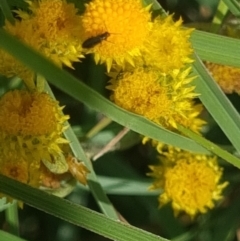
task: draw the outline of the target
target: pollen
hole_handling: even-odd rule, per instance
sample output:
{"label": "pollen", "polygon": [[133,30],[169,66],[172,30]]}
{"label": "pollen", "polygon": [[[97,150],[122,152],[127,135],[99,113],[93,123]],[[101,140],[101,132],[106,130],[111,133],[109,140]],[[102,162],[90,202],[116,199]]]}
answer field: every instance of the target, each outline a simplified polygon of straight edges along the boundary
{"label": "pollen", "polygon": [[220,183],[220,178],[221,180],[223,170],[218,166],[216,157],[209,157],[202,155],[197,155],[182,151],[175,151],[166,152],[164,157],[160,158],[160,164],[156,166],[149,166],[152,171],[149,175],[155,178],[154,184],[149,188],[153,190],[161,188],[163,192],[158,199],[161,206],[169,202],[171,202],[174,211],[176,215],[183,211],[188,214],[193,218],[197,213],[205,213],[215,205],[214,201],[222,199],[222,195],[221,194],[223,190],[228,184],[227,182]]}
{"label": "pollen", "polygon": [[125,62],[134,65],[134,56],[141,56],[140,49],[142,48],[144,40],[147,38],[151,25],[151,15],[149,11],[149,7],[144,8],[140,0],[94,0],[87,4],[86,5],[86,10],[82,18],[83,33],[82,31],[83,41],[88,39],[105,33],[109,33],[109,37],[93,47],[89,52],[94,53],[95,62],[106,63],[108,71],[111,69],[112,63],[116,63],[120,66],[124,66]]}

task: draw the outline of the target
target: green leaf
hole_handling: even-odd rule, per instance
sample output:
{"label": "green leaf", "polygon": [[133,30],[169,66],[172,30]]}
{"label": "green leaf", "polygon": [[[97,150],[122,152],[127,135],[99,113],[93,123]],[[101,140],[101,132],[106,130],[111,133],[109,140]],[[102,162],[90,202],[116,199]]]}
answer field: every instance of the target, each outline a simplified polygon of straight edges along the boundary
{"label": "green leaf", "polygon": [[210,76],[203,64],[202,64],[200,59],[196,55],[196,60],[193,65],[195,74],[199,77],[195,81],[196,88],[196,92],[200,93],[199,97],[203,104],[208,110],[212,116],[219,125],[229,139],[232,143],[235,148],[240,152],[240,144],[239,140],[240,132],[240,117],[238,113],[226,96],[221,90],[214,79]]}
{"label": "green leaf", "polygon": [[236,39],[222,36],[205,32],[201,31],[195,30],[192,34],[190,39],[192,43],[194,49],[198,55],[202,60],[206,60],[211,62],[238,67],[240,67],[240,39]]}
{"label": "green leaf", "polygon": [[234,15],[238,17],[240,17],[240,6],[239,1],[235,0],[223,0],[224,4],[225,3],[232,13]]}
{"label": "green leaf", "polygon": [[13,235],[2,230],[0,230],[0,240],[5,241],[26,241],[26,240],[19,237]]}
{"label": "green leaf", "polygon": [[225,18],[227,13],[228,13],[228,8],[224,2],[222,1],[224,0],[220,0],[218,5],[217,10],[212,21],[212,23],[211,27],[210,32],[214,33],[218,33],[218,32],[220,29],[224,19]]}
{"label": "green leaf", "polygon": [[[160,194],[162,190],[153,191],[148,190],[149,187],[152,183],[153,182],[149,179],[144,178],[140,179],[119,178],[103,176],[98,176],[98,179],[105,192],[108,194],[116,195],[147,196],[155,196]],[[81,189],[88,189],[80,185],[77,186]]]}
{"label": "green leaf", "polygon": [[162,238],[159,236],[150,233],[143,230],[122,222],[116,221],[96,212],[82,206],[75,204],[71,202],[49,194],[16,181],[6,177],[0,174],[0,192],[4,193],[24,202],[25,203],[36,208],[55,216],[74,224],[99,234],[110,239],[120,241],[167,241],[167,239]]}
{"label": "green leaf", "polygon": [[0,8],[1,8],[4,15],[7,20],[12,24],[14,24],[15,20],[13,17],[12,13],[6,0],[1,0],[0,3]]}
{"label": "green leaf", "polygon": [[28,3],[26,1],[22,0],[7,0],[7,1],[9,5],[9,6],[21,8],[21,9],[25,9],[26,10],[28,6]]}

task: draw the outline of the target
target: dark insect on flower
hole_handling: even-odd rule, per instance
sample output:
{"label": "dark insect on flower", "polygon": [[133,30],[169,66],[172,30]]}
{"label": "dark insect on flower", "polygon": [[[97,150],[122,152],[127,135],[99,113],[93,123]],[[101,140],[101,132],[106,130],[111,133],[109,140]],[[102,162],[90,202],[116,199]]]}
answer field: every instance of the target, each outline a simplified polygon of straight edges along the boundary
{"label": "dark insect on flower", "polygon": [[82,47],[85,48],[92,48],[103,41],[104,40],[106,40],[110,35],[110,33],[109,32],[105,32],[103,33],[93,37],[91,37],[87,39],[82,43]]}

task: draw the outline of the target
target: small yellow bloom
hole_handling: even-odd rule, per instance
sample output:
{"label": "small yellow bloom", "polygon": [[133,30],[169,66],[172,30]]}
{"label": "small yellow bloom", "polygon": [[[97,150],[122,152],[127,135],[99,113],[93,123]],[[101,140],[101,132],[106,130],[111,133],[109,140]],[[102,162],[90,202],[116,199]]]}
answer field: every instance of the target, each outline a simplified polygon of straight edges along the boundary
{"label": "small yellow bloom", "polygon": [[137,68],[132,71],[126,71],[117,75],[114,73],[109,73],[113,76],[117,76],[110,81],[111,85],[107,87],[114,92],[113,93],[110,98],[115,103],[121,107],[137,114],[144,116],[158,124],[170,129],[177,127],[177,123],[190,128],[198,133],[204,122],[197,118],[201,110],[200,108],[195,106],[192,99],[198,95],[194,91],[194,87],[189,86],[189,84],[193,79],[192,77],[188,77],[190,70],[190,68],[184,71],[174,70],[171,74],[167,75],[160,73],[157,69],[149,68]]}
{"label": "small yellow bloom", "polygon": [[94,53],[95,62],[106,63],[108,71],[111,69],[112,63],[116,63],[120,66],[124,66],[126,62],[134,65],[134,57],[141,55],[140,49],[143,47],[143,42],[148,36],[151,25],[151,15],[149,12],[149,7],[144,8],[140,0],[94,0],[87,4],[86,5],[86,10],[82,18],[82,24],[83,28],[82,35],[84,41],[90,38],[98,36],[104,33],[109,33],[109,37],[90,48],[88,52]]}
{"label": "small yellow bloom", "polygon": [[68,3],[64,0],[42,0],[38,2],[34,1],[26,1],[29,3],[29,7],[32,12],[28,17],[26,12],[18,11],[19,16],[23,19],[22,21],[27,18],[31,21],[35,28],[36,33],[39,37],[40,47],[39,51],[49,58],[54,62],[61,67],[63,64],[69,67],[72,67],[72,62],[79,61],[79,57],[83,57],[81,54],[82,48],[79,40],[80,38],[80,32],[81,28],[80,23],[80,15],[77,14],[77,10],[72,3]]}
{"label": "small yellow bloom", "polygon": [[214,78],[222,89],[226,94],[231,94],[235,92],[238,94],[240,94],[240,68],[229,66],[222,65],[208,62],[204,63]]}
{"label": "small yellow bloom", "polygon": [[[5,23],[4,29],[11,34],[24,43],[28,45],[51,60],[61,68],[63,64],[69,67],[72,67],[72,62],[80,61],[78,59],[84,56],[81,53],[82,49],[80,40],[81,24],[80,15],[77,15],[77,10],[73,4],[69,4],[61,0],[56,0],[50,1],[46,0],[42,0],[38,2],[28,1],[31,13],[18,10],[17,13],[20,20],[15,20],[15,24],[13,25],[8,22]],[[0,49],[0,73],[10,78],[18,75],[24,82],[30,90],[35,90],[34,76],[34,72],[28,68],[6,52]]]}
{"label": "small yellow bloom", "polygon": [[47,93],[30,92],[23,90],[16,90],[5,93],[0,100],[0,141],[2,144],[0,148],[0,152],[3,158],[7,158],[10,153],[17,153],[21,157],[28,160],[37,160],[39,164],[42,159],[43,159],[49,162],[58,161],[58,158],[62,151],[59,145],[68,142],[62,136],[63,131],[67,128],[64,124],[69,117],[61,114],[62,107],[59,107],[58,102],[53,100]]}
{"label": "small yellow bloom", "polygon": [[157,17],[154,21],[152,30],[146,40],[144,45],[145,49],[142,55],[143,57],[143,61],[145,65],[157,67],[160,71],[166,74],[170,73],[173,69],[179,69],[183,68],[186,64],[194,62],[190,57],[193,51],[191,44],[189,40],[190,35],[194,29],[185,29],[181,27],[182,21],[180,18],[177,22],[173,22],[172,15],[167,16],[169,17],[163,18]]}
{"label": "small yellow bloom", "polygon": [[217,163],[216,157],[209,157],[202,155],[197,155],[182,151],[173,151],[173,150],[168,153],[164,152],[164,157],[160,158],[161,164],[157,166],[149,166],[152,171],[149,175],[156,179],[150,188],[151,190],[162,188],[164,193],[159,196],[159,202],[161,206],[169,202],[171,202],[173,208],[176,216],[179,212],[184,211],[192,217],[199,213],[206,213],[208,209],[212,209],[214,206],[214,201],[220,200],[222,198],[221,193],[228,183],[226,182],[220,184],[220,180],[222,175],[222,168],[219,167]]}

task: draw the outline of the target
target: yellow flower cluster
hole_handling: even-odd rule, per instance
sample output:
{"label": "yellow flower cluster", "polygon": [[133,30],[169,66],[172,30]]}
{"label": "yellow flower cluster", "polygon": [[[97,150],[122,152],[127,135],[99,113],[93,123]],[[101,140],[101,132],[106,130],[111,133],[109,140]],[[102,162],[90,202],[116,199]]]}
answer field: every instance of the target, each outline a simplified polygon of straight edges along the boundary
{"label": "yellow flower cluster", "polygon": [[[14,90],[6,93],[0,98],[0,142],[2,143],[0,147],[0,173],[24,183],[28,184],[34,187],[38,187],[42,185],[46,185],[46,180],[55,180],[55,188],[57,182],[59,186],[62,178],[75,167],[77,168],[75,163],[70,163],[63,154],[62,147],[69,142],[62,137],[63,132],[67,127],[64,123],[70,118],[62,113],[62,107],[46,93],[41,93],[36,91],[30,92],[26,90]],[[87,170],[85,166],[81,165],[78,170],[81,182],[85,184]]]}
{"label": "yellow flower cluster", "polygon": [[[204,122],[197,118],[202,108],[196,107],[193,100],[197,96],[191,83],[194,78],[190,77],[191,71],[189,65],[192,61],[191,56],[192,50],[189,38],[193,29],[185,29],[181,28],[182,20],[173,21],[173,16],[152,18],[150,10],[151,5],[143,7],[141,0],[94,0],[87,4],[84,13],[80,16],[74,5],[62,0],[38,0],[28,2],[30,11],[26,12],[20,10],[16,11],[19,18],[14,25],[6,22],[4,28],[19,39],[43,54],[60,66],[64,64],[72,68],[72,61],[78,61],[82,54],[93,53],[96,62],[106,63],[110,76],[114,76],[109,87],[113,92],[111,99],[123,108],[145,116],[153,121],[170,129],[176,128],[177,124],[181,124],[197,132],[201,129]],[[31,90],[35,89],[34,78],[34,73],[5,52],[0,49],[0,73],[9,77],[19,75]]]}
{"label": "yellow flower cluster", "polygon": [[[162,126],[171,130],[176,130],[178,123],[200,134],[202,126],[206,123],[199,116],[202,110],[202,105],[193,103],[197,95],[194,91],[195,87],[191,84],[194,78],[191,74],[191,69],[190,65],[193,61],[191,55],[193,51],[189,39],[192,29],[185,29],[181,28],[182,20],[173,21],[173,16],[152,18],[149,12],[149,7],[141,7],[140,1],[127,1],[121,0],[115,1],[94,0],[86,6],[86,10],[82,18],[85,41],[83,45],[87,52],[94,54],[96,62],[105,63],[111,79],[108,87],[112,92],[110,99],[119,106],[127,110],[143,116]],[[203,213],[214,206],[213,201],[221,198],[220,194],[226,183],[218,184],[223,171],[218,166],[215,158],[196,155],[170,148],[165,154],[164,165],[160,166],[151,166],[153,173],[150,175],[158,179],[153,184],[152,189],[163,188],[164,194],[160,196],[159,201],[162,205],[172,200],[172,205],[175,212],[184,211],[193,217],[199,212]],[[162,155],[165,145],[152,140],[153,144]],[[148,141],[149,137],[145,137],[144,142]]]}
{"label": "yellow flower cluster", "polygon": [[193,219],[197,213],[206,213],[208,209],[214,208],[214,201],[220,200],[222,191],[228,184],[227,182],[219,183],[222,175],[222,170],[218,165],[215,157],[208,157],[204,155],[199,155],[193,154],[183,151],[179,151],[170,148],[168,152],[163,153],[160,159],[159,165],[149,166],[152,172],[148,174],[156,179],[150,188],[152,190],[159,189],[163,189],[163,193],[159,197],[159,202],[161,206],[169,202],[171,202],[173,208],[176,215],[183,211],[190,215]]}
{"label": "yellow flower cluster", "polygon": [[[193,82],[194,78],[191,74],[191,55],[193,51],[189,40],[192,29],[182,28],[182,20],[174,21],[172,15],[166,17],[160,16],[153,18],[150,11],[151,5],[144,7],[141,0],[93,0],[86,4],[84,13],[80,16],[74,5],[62,0],[27,1],[29,5],[29,12],[17,11],[19,20],[13,25],[7,22],[4,28],[19,39],[47,57],[59,66],[65,65],[72,68],[72,62],[77,61],[85,54],[93,54],[96,63],[104,63],[111,78],[110,83],[107,88],[111,90],[110,99],[119,106],[127,110],[143,116],[160,125],[176,132],[179,124],[199,133],[205,122],[199,116],[203,107],[193,101],[197,96]],[[62,135],[67,117],[61,114],[61,107],[47,95],[43,93],[22,91],[15,91],[5,94],[0,101],[0,140],[3,144],[0,148],[1,173],[34,186],[39,186],[40,179],[46,186],[56,186],[58,182],[51,173],[63,173],[68,171],[85,184],[87,169],[83,166],[79,167],[75,159],[71,157],[66,158],[62,153],[61,148],[66,142]],[[162,188],[164,192],[159,199],[159,203],[164,204],[171,201],[175,212],[184,211],[193,217],[198,213],[203,213],[214,206],[213,201],[221,198],[221,192],[228,183],[218,184],[223,171],[218,166],[215,158],[191,154],[179,150],[168,148],[168,152],[163,152],[163,143],[151,142],[164,157],[160,166],[150,166],[152,171],[150,175],[157,179],[151,189]],[[9,77],[16,75],[23,79],[30,90],[35,90],[34,73],[5,52],[0,49],[0,73]],[[148,141],[149,137],[145,137],[144,141]]]}
{"label": "yellow flower cluster", "polygon": [[[63,138],[63,132],[67,128],[65,123],[69,117],[62,114],[62,107],[47,94],[42,92],[39,87],[35,85],[36,74],[2,49],[0,49],[0,74],[4,75],[9,78],[16,76],[20,77],[24,82],[28,90],[16,90],[5,93],[0,99],[0,141],[2,144],[0,148],[0,162],[1,166],[0,173],[7,176],[35,187],[38,187],[42,185],[56,188],[60,186],[60,181],[70,175],[82,183],[86,185],[86,175],[88,171],[86,167],[80,162],[77,161],[69,154],[71,150],[65,151],[68,141]],[[4,29],[21,41],[51,60],[60,67],[64,64],[72,69],[72,62],[79,61],[79,58],[83,57],[82,53],[81,30],[81,18],[73,4],[69,3],[64,0],[35,0],[33,1],[26,1],[29,7],[28,11],[16,10],[17,17],[14,24],[7,21],[5,22]]]}
{"label": "yellow flower cluster", "polygon": [[181,27],[182,21],[181,19],[176,22],[173,21],[173,16],[163,17],[158,17],[153,20],[150,11],[150,6],[143,7],[140,0],[120,0],[116,1],[112,0],[92,0],[86,7],[84,14],[81,16],[83,41],[82,46],[86,53],[93,53],[97,63],[106,63],[107,69],[111,77],[110,84],[107,88],[112,91],[111,100],[121,107],[130,111],[144,116],[158,124],[170,129],[176,128],[177,124],[181,124],[192,129],[198,133],[205,122],[198,118],[201,111],[200,105],[195,105],[194,99],[197,95],[194,91],[194,87],[190,85],[194,78],[190,77],[191,69],[189,64],[193,61],[190,56],[193,52],[189,39],[191,33],[194,29],[184,29]]}
{"label": "yellow flower cluster", "polygon": [[[194,92],[193,78],[190,65],[193,61],[191,55],[193,51],[189,39],[192,29],[185,29],[181,28],[182,20],[174,22],[173,16],[152,18],[149,12],[149,7],[142,7],[140,1],[110,0],[106,1],[100,0],[92,0],[86,7],[86,11],[82,17],[84,42],[83,47],[86,53],[93,53],[96,62],[105,63],[111,79],[107,88],[112,91],[110,98],[117,105],[127,110],[145,117],[158,124],[168,129],[177,131],[177,125],[182,125],[199,134],[205,121],[198,117],[202,110],[202,105],[194,103],[194,99],[199,95]],[[167,152],[163,152],[164,144],[151,140],[152,144],[165,157],[161,166],[151,166],[152,175],[156,180],[150,189],[163,188],[163,194],[158,198],[161,205],[171,201],[176,214],[183,211],[193,217],[198,213],[203,213],[214,206],[214,200],[219,200],[223,189],[228,183],[219,184],[222,173],[222,169],[218,165],[216,159],[202,155],[196,155],[168,147]],[[145,137],[143,141],[149,141],[149,137]]]}

